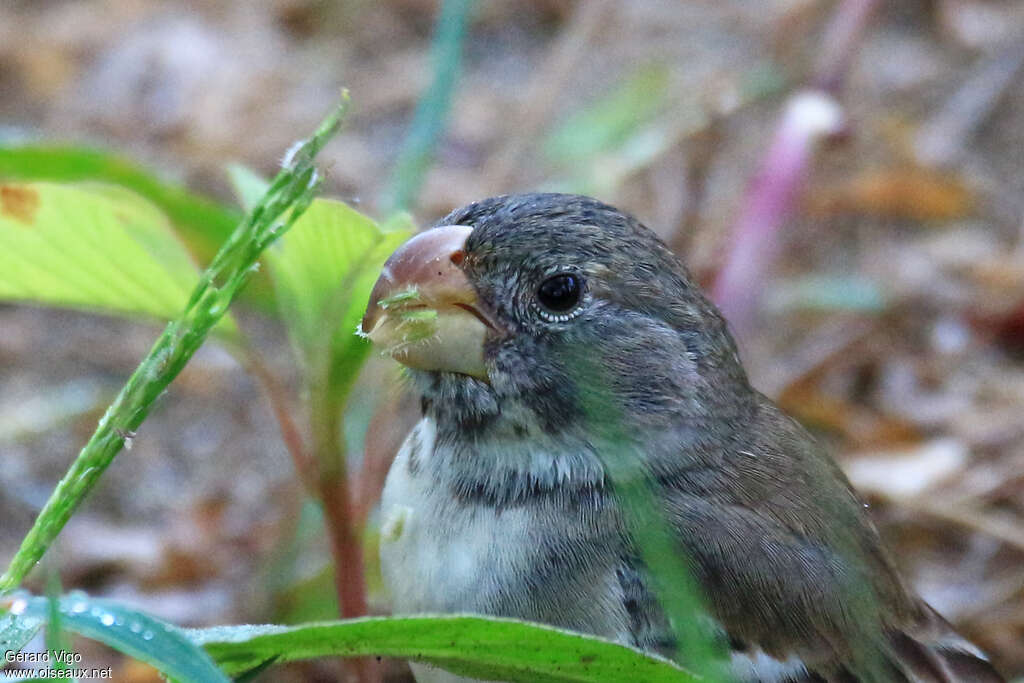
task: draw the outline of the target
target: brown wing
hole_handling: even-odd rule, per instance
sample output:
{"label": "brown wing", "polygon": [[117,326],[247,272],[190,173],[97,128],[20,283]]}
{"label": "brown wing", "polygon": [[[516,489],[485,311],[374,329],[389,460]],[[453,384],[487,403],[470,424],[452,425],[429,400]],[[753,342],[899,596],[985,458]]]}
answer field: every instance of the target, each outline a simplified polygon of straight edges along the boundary
{"label": "brown wing", "polygon": [[980,652],[904,585],[885,551],[876,530],[839,467],[800,426],[784,417],[766,398],[741,420],[705,427],[728,437],[716,441],[707,451],[684,453],[674,468],[663,459],[660,477],[675,527],[705,591],[710,610],[734,642],[781,662],[798,658],[810,672],[808,681],[957,683],[1003,681]]}
{"label": "brown wing", "polygon": [[923,619],[914,628],[893,631],[889,637],[895,660],[909,681],[924,683],[1004,683],[1004,678],[994,669],[985,656],[978,648],[958,634],[950,624],[929,606],[923,605]]}

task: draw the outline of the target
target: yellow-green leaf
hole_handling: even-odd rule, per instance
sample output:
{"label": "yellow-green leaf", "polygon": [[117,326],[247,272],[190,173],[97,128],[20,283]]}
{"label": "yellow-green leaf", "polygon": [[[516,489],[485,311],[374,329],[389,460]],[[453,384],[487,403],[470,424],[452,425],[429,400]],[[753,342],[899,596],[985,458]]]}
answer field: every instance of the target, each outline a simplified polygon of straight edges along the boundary
{"label": "yellow-green leaf", "polygon": [[381,227],[371,219],[339,201],[320,199],[315,201],[287,234],[266,255],[277,293],[281,315],[285,319],[294,342],[313,372],[322,371],[329,373],[328,383],[338,391],[344,391],[369,348],[368,343],[356,337],[355,330],[367,303],[367,299],[384,261],[411,233],[411,220],[403,214]]}
{"label": "yellow-green leaf", "polygon": [[44,181],[68,183],[83,181],[95,181],[113,184],[129,189],[150,201],[168,216],[181,232],[184,239],[202,261],[208,260],[241,219],[241,214],[162,179],[156,174],[130,160],[104,150],[44,144],[38,145],[0,145],[0,181]]}
{"label": "yellow-green leaf", "polygon": [[327,656],[393,656],[433,664],[456,673],[488,680],[542,682],[635,681],[683,683],[700,679],[667,660],[640,652],[630,647],[591,636],[515,620],[481,616],[447,615],[356,619],[344,621],[312,623],[295,626],[228,626],[187,632],[195,643],[202,645],[221,667],[232,673],[250,669],[270,660],[281,662]]}
{"label": "yellow-green leaf", "polygon": [[0,184],[0,300],[27,302],[125,314],[172,318],[184,307],[198,279],[197,270],[164,214],[147,200],[123,188],[104,185],[68,185],[40,182]]}

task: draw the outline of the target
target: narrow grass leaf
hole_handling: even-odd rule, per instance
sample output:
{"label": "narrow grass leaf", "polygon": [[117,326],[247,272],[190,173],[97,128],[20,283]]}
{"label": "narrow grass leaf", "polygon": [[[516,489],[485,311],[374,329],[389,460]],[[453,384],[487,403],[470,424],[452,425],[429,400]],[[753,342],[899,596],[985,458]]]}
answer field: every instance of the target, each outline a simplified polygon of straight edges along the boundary
{"label": "narrow grass leaf", "polygon": [[711,681],[726,680],[724,646],[708,621],[705,599],[691,569],[691,565],[665,511],[664,499],[637,438],[624,422],[621,404],[612,390],[601,360],[576,352],[570,365],[576,369],[573,376],[595,450],[610,480],[615,498],[622,512],[625,528],[672,630],[677,646],[676,659]]}
{"label": "narrow grass leaf", "polygon": [[25,598],[17,598],[9,604],[7,611],[0,615],[0,650],[3,654],[3,662],[8,661],[8,653],[19,652],[31,641],[46,622],[45,615],[24,613],[28,603]]}
{"label": "narrow grass leaf", "polygon": [[[46,648],[50,655],[50,669],[63,672],[68,670],[69,666],[66,654],[72,653],[71,643],[64,629],[63,620],[60,603],[61,585],[59,575],[51,554],[47,574],[46,585],[47,621],[45,637]],[[66,681],[71,680],[67,675],[52,679]]]}
{"label": "narrow grass leaf", "polygon": [[[72,593],[59,599],[59,614],[64,629],[103,643],[111,648],[148,664],[173,680],[185,683],[226,683],[230,680],[214,663],[208,654],[191,639],[186,631],[143,612],[112,600],[89,597],[83,593]],[[20,619],[47,619],[49,612],[49,598],[29,597]]]}
{"label": "narrow grass leaf", "polygon": [[475,0],[444,0],[435,27],[431,48],[431,65],[433,77],[430,85],[420,98],[408,133],[402,147],[381,206],[386,211],[403,211],[409,209],[415,202],[436,146],[444,131],[454,92],[461,70],[462,50],[470,13],[475,5]]}
{"label": "narrow grass leaf", "polygon": [[650,65],[640,69],[585,108],[568,116],[544,141],[543,150],[546,157],[556,163],[569,164],[590,158],[596,155],[608,152],[624,143],[648,123],[665,104],[669,73],[668,69],[660,65]]}

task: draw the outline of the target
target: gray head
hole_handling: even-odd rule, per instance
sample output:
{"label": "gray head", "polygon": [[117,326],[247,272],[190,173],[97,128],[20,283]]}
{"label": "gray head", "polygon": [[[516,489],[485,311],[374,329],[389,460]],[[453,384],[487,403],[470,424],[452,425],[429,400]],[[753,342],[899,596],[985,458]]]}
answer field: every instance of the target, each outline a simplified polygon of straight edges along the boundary
{"label": "gray head", "polygon": [[[576,398],[582,360],[594,365],[623,410],[645,423],[682,415],[698,417],[714,409],[721,396],[750,392],[724,321],[673,254],[655,234],[633,218],[592,198],[562,194],[526,194],[494,197],[458,209],[395,252],[374,292],[362,330],[391,349],[396,359],[408,365],[428,405],[446,404],[457,421],[478,423],[499,414],[509,400],[526,403],[547,423],[566,424],[581,404]],[[397,320],[403,312],[435,310],[441,322],[436,330],[415,341]],[[398,292],[416,292],[416,296],[388,306],[386,298]]]}

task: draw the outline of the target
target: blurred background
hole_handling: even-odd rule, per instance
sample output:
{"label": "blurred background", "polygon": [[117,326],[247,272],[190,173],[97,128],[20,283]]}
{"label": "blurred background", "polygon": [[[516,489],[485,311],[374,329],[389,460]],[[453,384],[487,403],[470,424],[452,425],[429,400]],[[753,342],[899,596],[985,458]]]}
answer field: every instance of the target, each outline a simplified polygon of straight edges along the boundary
{"label": "blurred background", "polygon": [[[434,38],[440,3],[429,0],[9,1],[0,4],[0,142],[62,142],[114,151],[202,194],[232,202],[224,167],[237,161],[269,176],[292,141],[309,133],[345,86],[354,102],[344,130],[321,156],[326,193],[378,218],[406,205],[422,227],[472,199],[519,190],[552,189],[589,193],[636,215],[674,248],[730,316],[754,383],[831,444],[917,590],[1011,675],[1024,676],[1024,29],[1024,4],[1018,0],[902,0],[897,3],[820,0],[630,0],[483,0],[470,4],[460,71]],[[318,509],[305,498],[261,388],[230,354],[210,343],[193,359],[50,553],[66,587],[123,599],[181,625],[304,620],[337,616],[329,557]],[[7,563],[38,510],[160,328],[118,318],[0,303],[0,562]],[[346,423],[352,469],[371,463],[353,482],[357,498],[372,507],[374,487],[415,412],[395,384],[392,364],[374,359],[365,369]],[[435,104],[441,127],[426,136],[436,145],[422,182],[405,183],[408,199],[395,200],[396,166],[420,100],[444,71],[456,76],[449,111]],[[280,323],[257,305],[242,306],[243,326],[301,410],[299,376]],[[113,665],[118,681],[159,681],[155,671],[83,642],[91,661]],[[323,661],[275,670],[275,680],[337,680],[337,667]],[[366,542],[371,611],[385,614],[371,532]]]}

